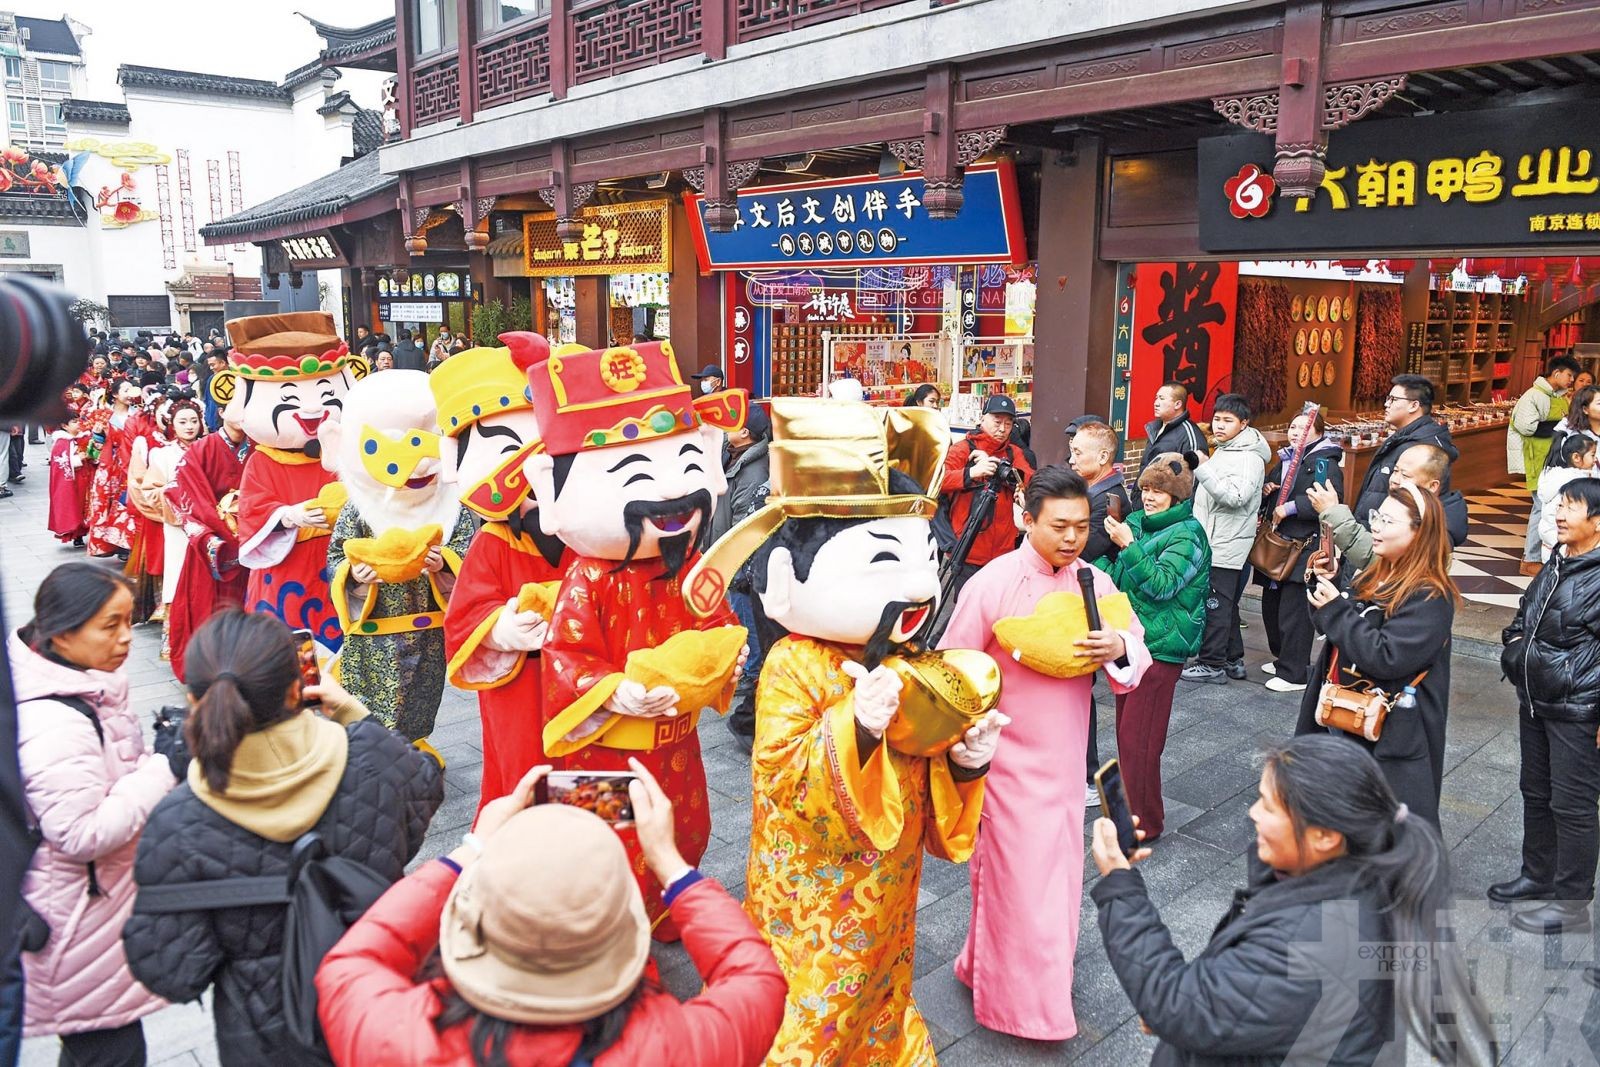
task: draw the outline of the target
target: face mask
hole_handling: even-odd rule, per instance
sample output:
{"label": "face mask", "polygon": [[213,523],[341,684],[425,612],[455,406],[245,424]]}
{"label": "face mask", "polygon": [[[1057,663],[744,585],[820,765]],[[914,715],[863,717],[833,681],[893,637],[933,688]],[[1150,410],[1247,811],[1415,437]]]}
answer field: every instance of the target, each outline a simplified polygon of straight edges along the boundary
{"label": "face mask", "polygon": [[710,394],[713,390],[714,385],[713,381],[709,379],[701,380],[700,389],[703,394]]}

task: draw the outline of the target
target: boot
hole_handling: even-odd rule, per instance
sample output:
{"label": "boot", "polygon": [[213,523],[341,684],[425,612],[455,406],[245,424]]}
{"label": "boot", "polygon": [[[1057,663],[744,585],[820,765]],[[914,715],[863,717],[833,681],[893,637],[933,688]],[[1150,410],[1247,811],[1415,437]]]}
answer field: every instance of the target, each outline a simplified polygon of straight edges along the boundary
{"label": "boot", "polygon": [[1534,908],[1514,914],[1511,919],[1511,925],[1528,932],[1550,935],[1585,933],[1592,928],[1588,902],[1564,901],[1547,901]]}
{"label": "boot", "polygon": [[447,765],[444,758],[431,744],[426,737],[413,742],[413,747],[421,751],[434,759],[442,770]]}

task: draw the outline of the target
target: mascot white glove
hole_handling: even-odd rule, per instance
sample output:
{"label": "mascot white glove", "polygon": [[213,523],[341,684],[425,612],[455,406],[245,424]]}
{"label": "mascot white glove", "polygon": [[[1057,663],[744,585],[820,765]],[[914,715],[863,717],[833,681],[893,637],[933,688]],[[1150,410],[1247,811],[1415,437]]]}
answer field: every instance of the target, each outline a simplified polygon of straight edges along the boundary
{"label": "mascot white glove", "polygon": [[991,710],[980,720],[966,731],[962,738],[949,751],[949,757],[952,763],[969,770],[977,770],[991,762],[998,745],[1001,729],[1012,721],[998,710]]}
{"label": "mascot white glove", "polygon": [[517,598],[512,597],[496,619],[486,643],[495,650],[513,652],[533,652],[541,649],[547,634],[548,622],[538,611],[517,611]]}
{"label": "mascot white glove", "polygon": [[605,707],[613,713],[644,718],[676,716],[679,696],[675,689],[667,686],[660,686],[647,690],[643,684],[625,678],[606,702]]}
{"label": "mascot white glove", "polygon": [[899,707],[901,680],[891,669],[881,665],[869,672],[863,665],[852,661],[845,661],[842,666],[845,673],[855,680],[854,697],[854,709],[856,721],[874,737],[880,739]]}
{"label": "mascot white glove", "polygon": [[286,507],[281,510],[279,520],[282,527],[295,529],[306,528],[326,529],[328,526],[323,509],[318,506],[307,506],[303,503]]}

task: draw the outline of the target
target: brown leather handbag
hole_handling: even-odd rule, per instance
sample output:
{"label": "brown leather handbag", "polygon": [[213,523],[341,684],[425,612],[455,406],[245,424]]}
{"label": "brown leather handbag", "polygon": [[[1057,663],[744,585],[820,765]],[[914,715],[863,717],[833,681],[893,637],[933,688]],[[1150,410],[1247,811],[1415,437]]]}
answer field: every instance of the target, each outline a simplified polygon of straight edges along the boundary
{"label": "brown leather handbag", "polygon": [[1259,573],[1274,581],[1283,581],[1291,572],[1296,562],[1314,537],[1302,539],[1290,539],[1279,534],[1274,523],[1263,521],[1260,525],[1248,557],[1249,564]]}
{"label": "brown leather handbag", "polygon": [[[1328,678],[1321,687],[1315,712],[1315,720],[1319,726],[1336,728],[1374,743],[1379,739],[1392,705],[1392,697],[1365,680],[1349,687],[1338,683],[1338,649],[1335,648],[1331,657]],[[1414,689],[1428,673],[1423,671],[1409,684]]]}

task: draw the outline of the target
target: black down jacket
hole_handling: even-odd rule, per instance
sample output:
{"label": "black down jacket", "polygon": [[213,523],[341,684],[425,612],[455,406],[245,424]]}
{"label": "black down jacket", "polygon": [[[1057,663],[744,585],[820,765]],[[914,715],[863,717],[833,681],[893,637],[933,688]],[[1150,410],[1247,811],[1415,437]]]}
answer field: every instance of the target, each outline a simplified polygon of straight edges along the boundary
{"label": "black down jacket", "polygon": [[[286,907],[279,904],[200,912],[130,916],[122,936],[132,974],[149,989],[172,1002],[195,1001],[213,982],[215,1030],[220,1062],[227,1067],[296,1063],[293,1043],[284,1027],[280,983]],[[315,827],[333,853],[357,860],[387,879],[398,880],[422,844],[427,827],[443,796],[443,774],[437,763],[374,720],[351,723],[347,765],[335,795]],[[273,842],[221,817],[182,783],[157,805],[140,840],[134,873],[140,886],[268,875],[286,875],[292,843]]]}
{"label": "black down jacket", "polygon": [[1297,877],[1280,879],[1263,865],[1255,864],[1250,887],[1235,892],[1234,902],[1195,961],[1185,961],[1149,897],[1142,876],[1135,870],[1113,871],[1091,889],[1110,965],[1142,1021],[1161,1042],[1150,1062],[1154,1065],[1260,1065],[1290,1062],[1348,1067],[1404,1062],[1405,1041],[1387,1047],[1396,1026],[1392,978],[1396,964],[1382,960],[1388,937],[1382,894],[1363,881],[1355,861],[1338,858]]}
{"label": "black down jacket", "polygon": [[1515,617],[1503,633],[1502,668],[1517,690],[1521,711],[1549,720],[1593,723],[1600,720],[1600,549],[1570,558],[1554,553],[1527,589]]}

